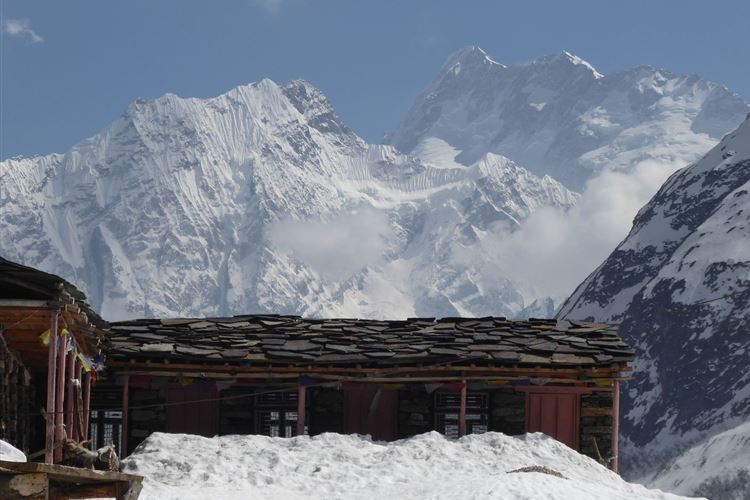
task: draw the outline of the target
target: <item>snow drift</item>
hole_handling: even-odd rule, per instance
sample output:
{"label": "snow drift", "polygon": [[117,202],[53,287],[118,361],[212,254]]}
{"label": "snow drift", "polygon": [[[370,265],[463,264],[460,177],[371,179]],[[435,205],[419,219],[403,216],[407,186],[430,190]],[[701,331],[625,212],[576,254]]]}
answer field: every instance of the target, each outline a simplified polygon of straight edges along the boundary
{"label": "snow drift", "polygon": [[26,462],[27,460],[25,454],[10,444],[0,439],[0,460],[4,461],[17,462]]}
{"label": "snow drift", "polygon": [[[150,500],[222,498],[226,500],[253,498],[294,500],[315,498],[340,499],[400,498],[417,499],[499,498],[506,499],[671,499],[684,498],[629,483],[589,458],[542,434],[512,437],[497,433],[471,435],[453,442],[435,431],[392,443],[372,442],[368,437],[328,433],[313,437],[275,438],[254,435],[207,438],[189,435],[157,433],[150,435],[123,464],[125,472],[145,475],[142,499]],[[562,478],[547,472],[510,472],[528,466],[545,467],[561,474]]]}

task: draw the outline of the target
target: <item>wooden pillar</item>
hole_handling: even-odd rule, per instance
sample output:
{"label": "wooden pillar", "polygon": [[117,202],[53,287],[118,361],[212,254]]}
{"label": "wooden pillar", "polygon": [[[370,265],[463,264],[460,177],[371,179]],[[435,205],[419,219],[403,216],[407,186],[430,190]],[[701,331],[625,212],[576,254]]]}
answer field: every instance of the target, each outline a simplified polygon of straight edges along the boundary
{"label": "wooden pillar", "polygon": [[620,392],[619,381],[615,380],[613,383],[613,388],[612,397],[613,401],[612,416],[612,442],[611,446],[612,452],[612,462],[611,467],[614,472],[619,473],[619,406]]}
{"label": "wooden pillar", "polygon": [[459,437],[466,435],[466,420],[467,388],[467,384],[465,379],[461,381],[460,400],[459,423]]}
{"label": "wooden pillar", "polygon": [[123,385],[122,415],[121,441],[120,444],[120,458],[123,458],[127,456],[129,412],[129,375],[125,375]]}
{"label": "wooden pillar", "polygon": [[64,337],[60,337],[60,346],[58,346],[57,363],[57,374],[55,404],[55,437],[56,447],[54,453],[54,461],[59,463],[62,458],[62,451],[61,444],[65,436],[64,421],[64,406],[65,386],[66,364],[67,355],[66,348],[67,339]]}
{"label": "wooden pillar", "polygon": [[296,435],[300,436],[304,435],[305,431],[305,421],[306,399],[306,387],[300,383],[298,386],[297,419],[296,428]]}
{"label": "wooden pillar", "polygon": [[76,356],[75,361],[75,378],[78,382],[78,386],[75,390],[76,402],[73,418],[74,435],[76,440],[80,442],[85,439],[85,431],[82,425],[83,421],[83,417],[82,392],[83,388],[82,371],[82,365]]}
{"label": "wooden pillar", "polygon": [[[93,378],[92,377],[92,371],[87,372],[85,377],[84,398],[83,413],[84,411],[83,420],[84,424],[83,429],[84,436],[82,436],[83,440],[89,439],[89,426],[90,410],[91,388]],[[93,445],[96,446],[96,443]]]}
{"label": "wooden pillar", "polygon": [[56,379],[57,345],[57,318],[58,314],[57,311],[52,311],[50,319],[50,331],[48,349],[47,383],[46,406],[46,415],[45,463],[49,464],[53,464],[53,453],[55,442],[55,415]]}
{"label": "wooden pillar", "polygon": [[75,399],[74,387],[71,381],[75,378],[76,368],[76,358],[74,350],[68,353],[66,367],[67,371],[66,376],[66,400],[65,421],[65,425],[67,437],[76,440],[75,426],[73,421],[74,411],[74,397]]}

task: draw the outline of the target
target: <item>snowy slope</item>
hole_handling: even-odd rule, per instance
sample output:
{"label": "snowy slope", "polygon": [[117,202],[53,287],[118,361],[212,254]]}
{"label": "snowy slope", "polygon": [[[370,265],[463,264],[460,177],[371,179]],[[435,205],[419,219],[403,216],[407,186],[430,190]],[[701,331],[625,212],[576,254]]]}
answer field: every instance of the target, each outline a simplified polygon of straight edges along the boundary
{"label": "snowy slope", "polygon": [[12,159],[0,163],[3,190],[0,194],[0,251],[5,257],[63,275],[85,290],[94,307],[110,319],[151,316],[216,315],[259,312],[372,317],[514,314],[526,306],[522,287],[499,275],[488,281],[481,261],[465,257],[496,224],[513,227],[541,206],[570,207],[578,196],[549,177],[537,177],[510,160],[495,154],[484,155],[471,165],[433,165],[398,153],[390,146],[370,146],[343,125],[322,93],[301,80],[281,86],[265,79],[211,99],[185,99],[169,94],[150,102],[137,101],[110,127],[64,154]]}
{"label": "snowy slope", "polygon": [[[145,475],[143,500],[184,500],[211,498],[236,499],[257,498],[287,500],[316,498],[325,499],[501,499],[513,500],[562,499],[599,500],[672,499],[685,498],[630,484],[592,460],[541,434],[512,437],[497,433],[467,436],[457,441],[450,441],[434,432],[391,443],[378,443],[357,435],[323,434],[315,437],[273,438],[262,436],[229,436],[210,438],[196,436],[154,433],[124,461],[124,471]],[[563,478],[540,472],[509,472],[528,466],[544,466],[561,474]]]}
{"label": "snowy slope", "polygon": [[712,437],[703,443],[684,452],[647,483],[652,487],[690,496],[705,496],[711,499],[732,500],[745,500],[750,497],[750,421]]}
{"label": "snowy slope", "polygon": [[582,283],[561,309],[560,317],[594,319],[621,323],[620,333],[637,351],[633,380],[625,390],[623,431],[626,437],[623,464],[630,467],[630,474],[635,475],[664,462],[691,445],[747,420],[750,416],[750,336],[750,247],[747,243],[750,236],[750,117],[701,159],[673,175],[638,215],[628,236],[601,266]]}
{"label": "snowy slope", "polygon": [[505,155],[540,175],[547,174],[580,192],[586,180],[605,168],[628,171],[643,162],[685,165],[710,149],[723,135],[737,126],[750,109],[742,99],[721,85],[693,76],[682,76],[648,66],[643,66],[604,76],[582,59],[567,52],[543,57],[529,64],[506,66],[494,61],[478,47],[467,47],[454,54],[446,63],[438,76],[417,99],[400,126],[387,140],[397,148],[433,160],[444,156],[469,165],[488,152]]}

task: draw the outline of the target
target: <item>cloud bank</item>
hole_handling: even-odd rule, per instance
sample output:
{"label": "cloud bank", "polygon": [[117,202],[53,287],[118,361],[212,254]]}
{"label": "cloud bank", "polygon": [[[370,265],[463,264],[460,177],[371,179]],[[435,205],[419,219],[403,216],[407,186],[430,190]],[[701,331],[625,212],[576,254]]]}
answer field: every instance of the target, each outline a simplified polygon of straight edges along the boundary
{"label": "cloud bank", "polygon": [[501,225],[495,226],[481,242],[477,249],[467,249],[465,254],[455,256],[463,261],[470,259],[481,266],[485,280],[490,280],[505,276],[518,284],[527,303],[539,297],[566,298],[593,271],[600,265],[626,236],[639,209],[648,202],[669,176],[683,165],[646,161],[636,166],[632,172],[605,171],[587,183],[579,203],[567,210],[548,207],[536,211],[516,229]]}
{"label": "cloud bank", "polygon": [[269,239],[275,248],[293,255],[324,278],[335,281],[344,281],[365,267],[382,263],[384,254],[392,236],[392,230],[386,214],[373,208],[363,208],[325,220],[289,221],[280,221],[270,226]]}
{"label": "cloud bank", "polygon": [[31,28],[28,20],[16,19],[8,19],[4,25],[4,32],[10,36],[24,39],[31,43],[40,43],[45,40]]}

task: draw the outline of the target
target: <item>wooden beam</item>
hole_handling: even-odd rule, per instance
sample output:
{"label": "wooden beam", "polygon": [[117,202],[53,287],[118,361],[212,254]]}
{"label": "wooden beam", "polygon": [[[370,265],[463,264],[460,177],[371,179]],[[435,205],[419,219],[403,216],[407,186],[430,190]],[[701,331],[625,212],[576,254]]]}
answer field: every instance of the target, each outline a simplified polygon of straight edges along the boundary
{"label": "wooden beam", "polygon": [[88,440],[89,436],[89,429],[90,407],[92,378],[92,373],[90,370],[85,377],[85,382],[84,403],[83,407],[84,415],[83,422],[84,420],[83,429],[83,440]]}
{"label": "wooden beam", "polygon": [[75,428],[73,420],[74,412],[74,389],[72,381],[75,377],[76,367],[76,356],[74,351],[70,351],[68,354],[68,358],[66,364],[67,373],[66,374],[66,400],[65,425],[67,437],[77,441],[75,434]]}
{"label": "wooden beam", "polygon": [[619,473],[619,408],[620,392],[619,381],[615,380],[613,383],[613,389],[612,428],[612,441],[611,448],[613,457],[611,467],[614,472]]}
{"label": "wooden beam", "polygon": [[45,463],[52,464],[54,459],[53,452],[55,444],[55,411],[56,405],[55,401],[56,395],[56,368],[57,354],[56,350],[57,344],[57,312],[52,312],[50,316],[50,331],[48,349],[47,376],[47,384],[46,407],[45,419],[46,423],[45,448]]}
{"label": "wooden beam", "polygon": [[296,430],[296,436],[301,436],[305,434],[305,424],[306,402],[306,387],[300,383],[298,386],[297,419]]}
{"label": "wooden beam", "polygon": [[49,301],[45,300],[35,300],[13,299],[0,299],[0,307],[8,307],[17,308],[15,307],[47,309],[50,307]]}
{"label": "wooden beam", "polygon": [[66,362],[67,357],[66,346],[67,341],[65,337],[58,337],[60,340],[60,346],[58,346],[57,365],[56,369],[57,373],[55,405],[55,439],[56,445],[54,453],[54,462],[60,463],[62,457],[62,447],[60,446],[65,436],[64,423],[64,408],[65,386]]}
{"label": "wooden beam", "polygon": [[467,383],[466,379],[462,380],[462,384],[460,392],[460,399],[459,422],[459,437],[466,436],[466,421],[467,387]]}
{"label": "wooden beam", "polygon": [[108,368],[126,368],[130,370],[141,368],[155,371],[161,368],[171,371],[176,370],[188,370],[197,372],[232,373],[261,373],[265,374],[274,373],[290,373],[296,376],[303,371],[310,371],[317,374],[330,373],[385,375],[400,373],[440,372],[454,373],[469,372],[489,372],[501,375],[525,375],[529,377],[547,378],[555,376],[585,375],[587,379],[610,379],[619,372],[608,369],[533,368],[521,367],[497,367],[435,366],[394,366],[382,368],[332,367],[298,366],[248,366],[226,365],[170,363],[155,360],[151,362],[126,361],[110,359],[107,363]]}
{"label": "wooden beam", "polygon": [[122,425],[121,434],[122,432],[120,447],[120,457],[121,459],[127,456],[129,413],[129,375],[124,376],[122,403]]}

